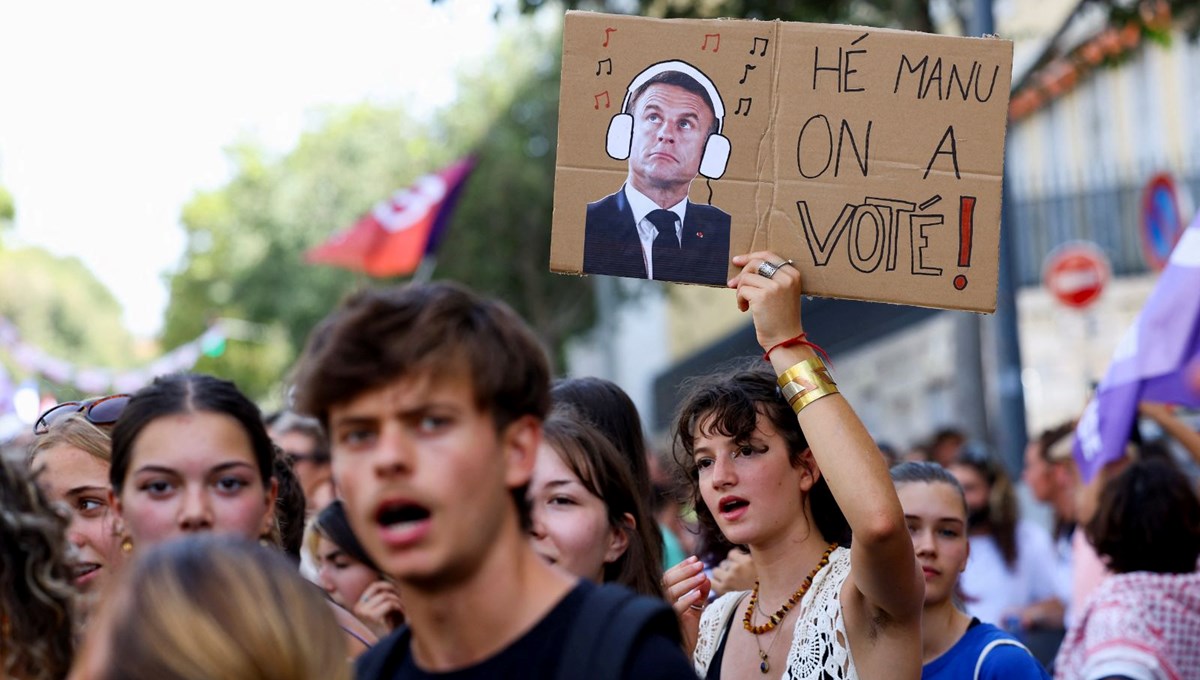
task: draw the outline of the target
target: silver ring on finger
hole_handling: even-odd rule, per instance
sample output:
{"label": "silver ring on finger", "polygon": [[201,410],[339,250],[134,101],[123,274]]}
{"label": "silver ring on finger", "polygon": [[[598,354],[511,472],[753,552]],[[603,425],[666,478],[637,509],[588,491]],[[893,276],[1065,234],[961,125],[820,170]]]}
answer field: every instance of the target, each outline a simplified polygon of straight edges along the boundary
{"label": "silver ring on finger", "polygon": [[788,259],[778,265],[776,270],[781,269],[785,266],[791,266],[795,268],[794,260]]}
{"label": "silver ring on finger", "polygon": [[701,604],[695,603],[697,604],[693,604],[689,605],[689,608],[693,610],[699,611],[703,611],[705,607]]}
{"label": "silver ring on finger", "polygon": [[770,279],[777,273],[781,265],[776,265],[767,261],[763,261],[757,268],[757,273],[765,278]]}

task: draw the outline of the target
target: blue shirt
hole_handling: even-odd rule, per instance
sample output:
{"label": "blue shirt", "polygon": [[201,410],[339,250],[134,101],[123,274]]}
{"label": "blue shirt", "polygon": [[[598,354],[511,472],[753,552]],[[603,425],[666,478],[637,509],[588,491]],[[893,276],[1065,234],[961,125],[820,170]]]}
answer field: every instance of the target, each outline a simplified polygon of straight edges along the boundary
{"label": "blue shirt", "polygon": [[975,669],[981,653],[993,642],[1004,641],[992,646],[985,659],[978,675],[979,680],[1049,680],[1049,676],[1044,667],[1033,657],[1031,653],[1012,636],[993,625],[982,623],[976,618],[972,620],[965,634],[946,652],[922,668],[922,680],[971,680],[975,677]]}

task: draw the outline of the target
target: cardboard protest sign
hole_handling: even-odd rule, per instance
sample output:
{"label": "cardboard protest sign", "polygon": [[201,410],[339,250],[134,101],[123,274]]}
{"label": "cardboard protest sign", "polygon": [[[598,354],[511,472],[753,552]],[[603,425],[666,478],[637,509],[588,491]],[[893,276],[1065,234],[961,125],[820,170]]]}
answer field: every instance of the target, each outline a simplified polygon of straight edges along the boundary
{"label": "cardboard protest sign", "polygon": [[796,262],[808,294],[987,312],[995,311],[1005,125],[1011,77],[1012,43],[997,39],[962,38],[862,27],[741,20],[664,20],[568,11],[564,31],[559,134],[550,268],[555,272],[615,275],[722,286],[731,274],[729,255],[767,248]]}

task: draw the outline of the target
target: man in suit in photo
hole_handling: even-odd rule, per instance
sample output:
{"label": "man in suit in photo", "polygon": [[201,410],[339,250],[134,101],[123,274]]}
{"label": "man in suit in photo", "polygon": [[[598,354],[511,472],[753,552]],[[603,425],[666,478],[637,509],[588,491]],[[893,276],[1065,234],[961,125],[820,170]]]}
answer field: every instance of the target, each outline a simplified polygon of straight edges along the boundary
{"label": "man in suit in photo", "polygon": [[662,70],[633,88],[623,112],[633,118],[629,142],[629,174],[621,190],[587,206],[583,270],[587,273],[715,285],[724,285],[728,279],[730,215],[713,206],[693,203],[687,199],[691,183],[699,172],[711,136],[727,143],[719,134],[721,120],[707,88],[683,70]]}

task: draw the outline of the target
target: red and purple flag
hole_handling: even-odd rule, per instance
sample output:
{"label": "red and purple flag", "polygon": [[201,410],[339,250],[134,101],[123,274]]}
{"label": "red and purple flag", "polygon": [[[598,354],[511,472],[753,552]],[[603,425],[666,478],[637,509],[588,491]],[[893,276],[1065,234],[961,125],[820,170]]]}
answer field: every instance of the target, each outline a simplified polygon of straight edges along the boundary
{"label": "red and purple flag", "polygon": [[1076,429],[1074,453],[1083,480],[1088,481],[1106,464],[1122,457],[1131,434],[1139,401],[1160,402],[1200,408],[1200,385],[1195,384],[1195,372],[1200,369],[1200,218],[1200,213],[1175,246],[1167,264],[1138,317],[1119,344],[1105,376],[1085,410]]}
{"label": "red and purple flag", "polygon": [[411,186],[397,191],[388,198],[378,203],[355,223],[306,253],[306,262],[333,265],[379,277],[406,275],[415,271],[425,255],[434,253],[440,244],[452,213],[466,180],[474,166],[474,158],[468,157],[444,169],[417,179]]}

